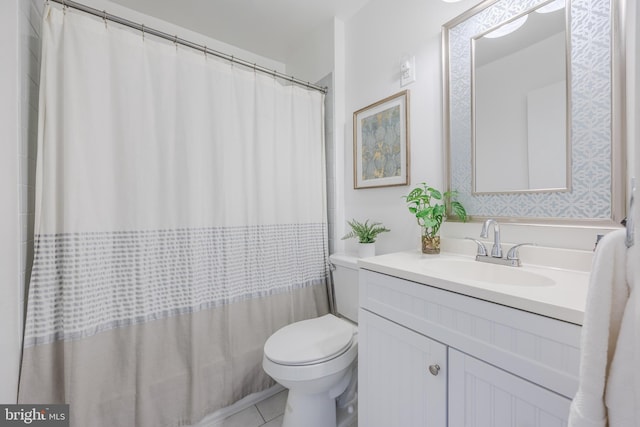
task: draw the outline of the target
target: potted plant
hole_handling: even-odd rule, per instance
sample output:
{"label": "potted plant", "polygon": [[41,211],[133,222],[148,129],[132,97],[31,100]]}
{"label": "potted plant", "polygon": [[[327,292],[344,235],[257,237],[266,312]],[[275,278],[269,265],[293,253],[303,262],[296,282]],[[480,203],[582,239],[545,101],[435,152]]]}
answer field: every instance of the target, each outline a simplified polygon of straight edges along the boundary
{"label": "potted plant", "polygon": [[364,223],[360,223],[354,219],[347,221],[352,230],[341,238],[343,240],[357,237],[359,245],[358,252],[361,258],[367,257],[375,255],[375,241],[378,234],[391,231],[378,222],[376,222],[369,224],[368,218]]}
{"label": "potted plant", "polygon": [[447,208],[449,208],[451,213],[465,223],[468,217],[465,209],[462,204],[455,199],[457,195],[457,191],[448,191],[443,193],[436,189],[428,186],[426,183],[420,183],[418,187],[414,188],[405,198],[410,213],[414,214],[418,223],[422,229],[422,252],[426,254],[436,254],[440,253],[440,240],[439,231],[441,226],[447,215]]}

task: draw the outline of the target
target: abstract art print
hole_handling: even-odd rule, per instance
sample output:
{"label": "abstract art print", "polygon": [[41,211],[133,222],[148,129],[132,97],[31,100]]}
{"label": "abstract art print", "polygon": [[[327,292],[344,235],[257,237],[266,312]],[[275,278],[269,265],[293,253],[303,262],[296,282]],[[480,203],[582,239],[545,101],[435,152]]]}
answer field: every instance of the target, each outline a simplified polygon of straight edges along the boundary
{"label": "abstract art print", "polygon": [[409,91],[403,91],[354,112],[354,189],[404,185],[409,184],[409,116],[408,112],[409,96]]}

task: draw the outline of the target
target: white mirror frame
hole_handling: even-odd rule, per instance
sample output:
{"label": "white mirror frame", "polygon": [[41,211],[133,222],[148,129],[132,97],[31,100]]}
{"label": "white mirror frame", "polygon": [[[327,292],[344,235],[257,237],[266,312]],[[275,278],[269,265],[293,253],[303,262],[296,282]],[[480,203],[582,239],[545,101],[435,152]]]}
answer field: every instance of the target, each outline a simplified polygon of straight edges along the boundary
{"label": "white mirror frame", "polygon": [[[624,121],[621,114],[623,89],[622,62],[622,30],[617,13],[619,0],[568,0],[570,45],[571,135],[571,192],[557,192],[472,194],[472,155],[471,38],[550,0],[486,0],[442,26],[443,77],[443,95],[446,189],[458,191],[460,200],[475,221],[490,217],[510,222],[576,224],[581,225],[617,225],[624,216],[625,206]],[[591,34],[595,28],[601,37],[592,41]],[[593,102],[599,95],[603,98],[603,102]]]}

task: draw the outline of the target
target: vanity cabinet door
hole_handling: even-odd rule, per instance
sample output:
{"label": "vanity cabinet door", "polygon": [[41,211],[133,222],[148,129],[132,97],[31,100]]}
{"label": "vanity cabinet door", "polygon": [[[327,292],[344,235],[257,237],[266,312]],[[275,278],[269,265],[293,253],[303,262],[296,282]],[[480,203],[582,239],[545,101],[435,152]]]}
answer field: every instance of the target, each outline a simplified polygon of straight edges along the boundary
{"label": "vanity cabinet door", "polygon": [[571,400],[456,350],[449,348],[449,427],[559,427],[566,426]]}
{"label": "vanity cabinet door", "polygon": [[359,411],[358,418],[360,427],[446,427],[446,403],[447,351],[446,346],[361,308],[359,314]]}

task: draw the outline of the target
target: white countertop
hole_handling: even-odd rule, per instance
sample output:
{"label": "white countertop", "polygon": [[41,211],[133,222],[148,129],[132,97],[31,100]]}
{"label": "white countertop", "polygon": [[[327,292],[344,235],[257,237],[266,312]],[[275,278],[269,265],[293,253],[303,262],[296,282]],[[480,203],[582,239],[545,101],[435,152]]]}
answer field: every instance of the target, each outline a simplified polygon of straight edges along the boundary
{"label": "white countertop", "polygon": [[590,272],[523,264],[522,267],[495,266],[502,268],[515,268],[548,277],[556,283],[552,286],[525,286],[513,284],[501,284],[478,281],[467,278],[455,279],[453,275],[434,272],[426,268],[426,264],[441,259],[455,259],[463,261],[477,262],[472,257],[451,253],[442,253],[438,255],[424,255],[418,250],[394,253],[358,260],[358,267],[385,274],[488,301],[581,325],[583,321]]}

